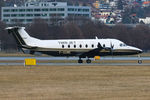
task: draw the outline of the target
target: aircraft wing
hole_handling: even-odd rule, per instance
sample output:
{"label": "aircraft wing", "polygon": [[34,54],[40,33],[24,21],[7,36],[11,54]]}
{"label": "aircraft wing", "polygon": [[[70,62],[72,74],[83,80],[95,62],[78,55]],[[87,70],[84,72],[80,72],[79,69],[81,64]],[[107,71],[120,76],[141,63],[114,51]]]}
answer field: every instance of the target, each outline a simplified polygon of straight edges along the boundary
{"label": "aircraft wing", "polygon": [[89,57],[93,57],[97,55],[99,55],[100,51],[103,50],[110,51],[111,54],[113,51],[114,45],[111,44],[111,47],[102,47],[100,43],[99,42],[97,46],[98,48],[91,50],[87,52],[83,53],[78,57],[82,58]]}
{"label": "aircraft wing", "polygon": [[102,47],[100,43],[98,43],[98,48],[91,50],[87,52],[82,53],[79,57],[82,58],[88,57],[92,57],[98,55],[101,50],[105,49],[106,48]]}

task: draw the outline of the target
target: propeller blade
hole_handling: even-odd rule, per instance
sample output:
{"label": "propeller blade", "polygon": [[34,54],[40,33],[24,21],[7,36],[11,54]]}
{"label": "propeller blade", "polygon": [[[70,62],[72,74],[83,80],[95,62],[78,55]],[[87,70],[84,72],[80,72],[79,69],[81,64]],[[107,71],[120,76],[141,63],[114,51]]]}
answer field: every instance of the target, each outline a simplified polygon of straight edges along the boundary
{"label": "propeller blade", "polygon": [[111,49],[110,48],[111,55],[113,55],[113,51],[114,45],[111,43],[113,42],[110,43]]}
{"label": "propeller blade", "polygon": [[103,48],[99,42],[97,46],[99,48]]}
{"label": "propeller blade", "polygon": [[114,47],[114,46],[111,41],[111,49],[115,48]]}

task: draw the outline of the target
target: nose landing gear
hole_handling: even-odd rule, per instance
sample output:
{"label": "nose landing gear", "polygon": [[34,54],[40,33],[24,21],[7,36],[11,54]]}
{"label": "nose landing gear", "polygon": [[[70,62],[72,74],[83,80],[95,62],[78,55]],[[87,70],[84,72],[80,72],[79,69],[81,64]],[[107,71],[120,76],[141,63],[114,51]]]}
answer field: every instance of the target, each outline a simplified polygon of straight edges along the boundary
{"label": "nose landing gear", "polygon": [[138,64],[142,64],[142,60],[140,55],[138,55]]}

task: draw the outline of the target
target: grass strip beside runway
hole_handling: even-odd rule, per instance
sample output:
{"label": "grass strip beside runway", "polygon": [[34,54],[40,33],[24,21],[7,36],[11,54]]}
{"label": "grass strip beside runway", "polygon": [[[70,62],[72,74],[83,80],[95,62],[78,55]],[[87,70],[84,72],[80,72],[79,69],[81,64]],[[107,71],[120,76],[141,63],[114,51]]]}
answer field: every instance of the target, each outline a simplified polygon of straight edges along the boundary
{"label": "grass strip beside runway", "polygon": [[0,66],[0,99],[5,100],[150,100],[150,66],[26,66],[28,67],[20,66]]}

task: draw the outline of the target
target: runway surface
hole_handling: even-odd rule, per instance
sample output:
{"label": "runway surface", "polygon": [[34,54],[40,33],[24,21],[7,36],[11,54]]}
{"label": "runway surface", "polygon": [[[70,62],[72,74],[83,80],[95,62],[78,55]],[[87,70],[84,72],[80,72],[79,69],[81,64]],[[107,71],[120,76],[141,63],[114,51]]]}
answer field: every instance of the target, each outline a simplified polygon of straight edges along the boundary
{"label": "runway surface", "polygon": [[[99,65],[114,66],[120,66],[124,65],[129,66],[129,65],[134,66],[138,66],[142,65],[146,66],[150,65],[150,63],[143,63],[139,64],[138,62],[130,63],[131,62],[127,63],[129,62],[122,63],[116,62],[118,63],[114,62],[108,62],[111,61],[129,61],[131,60],[138,61],[139,59],[138,57],[101,57],[101,59],[99,60],[104,61],[108,61],[105,63],[90,63],[92,64],[82,63],[84,64],[73,63],[67,62],[69,63],[52,63],[54,62],[50,63],[37,63],[37,65],[55,66],[92,66],[90,65],[95,66]],[[0,65],[9,65],[7,66],[15,65],[24,65],[24,59],[29,58],[34,58],[39,61],[54,61],[58,60],[62,61],[60,60],[65,61],[76,61],[79,59],[76,57],[68,57],[70,58],[64,57],[0,57]],[[150,57],[141,57],[140,60],[144,61],[145,60],[150,61]],[[23,61],[21,62],[12,62],[14,61]],[[85,60],[87,59],[82,59]],[[93,60],[95,59],[90,59]],[[6,61],[8,62],[5,62]]]}
{"label": "runway surface", "polygon": [[[11,60],[9,61],[14,60],[23,60],[27,58],[35,58],[37,60],[77,60],[80,58],[76,57],[0,57],[0,61]],[[100,60],[138,60],[139,58],[137,57],[101,57]],[[150,60],[150,57],[139,57],[141,58],[140,59],[145,60]],[[83,58],[84,61],[86,58]],[[91,60],[93,60],[92,58]]]}
{"label": "runway surface", "polygon": [[[144,63],[140,64],[136,63],[93,63],[89,64],[83,63],[84,64],[72,63],[37,63],[37,65],[48,66],[149,66],[150,64],[150,63]],[[12,66],[19,65],[17,66],[21,65],[24,65],[24,63],[0,63],[0,66]]]}

